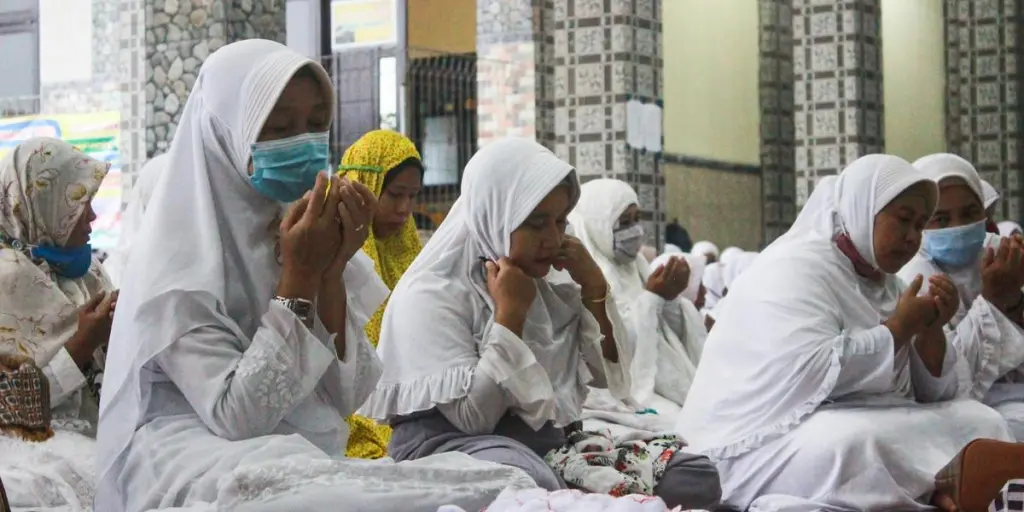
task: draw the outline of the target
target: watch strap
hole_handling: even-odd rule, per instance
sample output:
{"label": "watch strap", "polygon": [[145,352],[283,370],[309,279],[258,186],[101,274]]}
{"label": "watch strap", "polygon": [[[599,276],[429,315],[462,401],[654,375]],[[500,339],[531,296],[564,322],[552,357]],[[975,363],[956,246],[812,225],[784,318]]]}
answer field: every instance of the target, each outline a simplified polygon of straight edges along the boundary
{"label": "watch strap", "polygon": [[312,320],[313,314],[313,303],[309,300],[297,298],[287,298],[278,296],[273,299],[277,303],[282,305],[294,313],[299,319],[305,323],[307,323]]}

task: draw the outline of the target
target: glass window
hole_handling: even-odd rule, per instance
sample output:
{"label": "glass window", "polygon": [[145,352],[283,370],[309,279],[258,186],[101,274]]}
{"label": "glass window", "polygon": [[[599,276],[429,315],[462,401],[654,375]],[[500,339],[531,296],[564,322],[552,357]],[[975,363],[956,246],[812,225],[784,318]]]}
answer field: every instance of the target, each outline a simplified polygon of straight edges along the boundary
{"label": "glass window", "polygon": [[37,38],[34,29],[16,32],[6,32],[0,31],[0,74],[3,78],[0,82],[0,103],[5,98],[13,98],[34,96],[38,94],[38,74],[39,76]]}
{"label": "glass window", "polygon": [[399,130],[398,104],[399,86],[397,78],[397,57],[382,57],[379,62],[379,102],[380,124],[381,129]]}
{"label": "glass window", "polygon": [[0,14],[11,13],[21,11],[36,11],[38,8],[38,0],[0,0]]}
{"label": "glass window", "polygon": [[459,181],[459,170],[457,120],[455,116],[426,117],[422,153],[425,171],[423,179],[423,186],[442,185],[457,185]]}

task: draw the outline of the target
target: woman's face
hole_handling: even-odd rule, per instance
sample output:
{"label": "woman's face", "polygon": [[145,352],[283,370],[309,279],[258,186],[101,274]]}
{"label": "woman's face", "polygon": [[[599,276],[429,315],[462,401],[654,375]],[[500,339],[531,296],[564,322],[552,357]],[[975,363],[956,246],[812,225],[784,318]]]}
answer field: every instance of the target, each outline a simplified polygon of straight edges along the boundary
{"label": "woman's face", "polygon": [[709,264],[717,262],[717,256],[712,252],[705,252],[704,255],[706,260],[706,264]]}
{"label": "woman's face", "polygon": [[93,209],[91,203],[87,203],[83,212],[64,245],[67,248],[75,248],[83,246],[89,243],[91,232],[91,223],[97,218]]}
{"label": "woman's face", "polygon": [[631,227],[639,222],[639,207],[635,204],[631,204],[619,217],[616,229],[623,229]]}
{"label": "woman's face", "polygon": [[306,71],[304,67],[287,84],[263,126],[258,138],[259,142],[277,140],[311,133],[326,132],[330,127],[331,118],[330,105],[320,84],[311,71]]}
{"label": "woman's face", "polygon": [[547,275],[560,250],[566,227],[566,219],[570,208],[570,196],[568,186],[559,186],[552,190],[538,205],[525,220],[511,235],[510,260],[528,275],[535,278],[541,278]]}
{"label": "woman's face", "polygon": [[962,226],[975,223],[986,219],[986,214],[981,201],[961,178],[945,179],[939,185],[939,198],[937,208],[928,224],[926,229],[937,229]]}
{"label": "woman's face", "polygon": [[888,274],[895,274],[916,255],[921,243],[922,231],[930,220],[927,183],[918,183],[903,192],[881,210],[875,217],[874,223],[873,244],[875,258],[879,269]]}
{"label": "woman's face", "polygon": [[407,164],[391,171],[393,177],[382,192],[379,200],[378,209],[373,222],[374,236],[379,239],[387,238],[397,233],[407,221],[411,215],[416,203],[416,199],[422,187],[421,172],[415,165]]}

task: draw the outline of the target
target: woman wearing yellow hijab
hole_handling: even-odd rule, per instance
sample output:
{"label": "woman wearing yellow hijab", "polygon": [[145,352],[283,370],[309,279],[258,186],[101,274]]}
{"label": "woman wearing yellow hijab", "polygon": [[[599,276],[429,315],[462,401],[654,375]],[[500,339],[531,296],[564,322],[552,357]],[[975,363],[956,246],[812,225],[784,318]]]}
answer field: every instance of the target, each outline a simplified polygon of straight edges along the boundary
{"label": "woman wearing yellow hijab", "polygon": [[[351,181],[363,183],[379,197],[379,204],[372,228],[362,249],[374,262],[376,270],[389,289],[393,288],[422,248],[411,210],[422,185],[423,168],[420,155],[412,141],[399,133],[387,130],[376,130],[366,134],[348,148],[343,157],[338,172]],[[358,458],[374,459],[386,456],[387,445],[390,437],[390,429],[362,416],[354,415],[348,418],[350,433],[346,456]],[[365,328],[369,341],[377,346],[386,301],[375,313]]]}

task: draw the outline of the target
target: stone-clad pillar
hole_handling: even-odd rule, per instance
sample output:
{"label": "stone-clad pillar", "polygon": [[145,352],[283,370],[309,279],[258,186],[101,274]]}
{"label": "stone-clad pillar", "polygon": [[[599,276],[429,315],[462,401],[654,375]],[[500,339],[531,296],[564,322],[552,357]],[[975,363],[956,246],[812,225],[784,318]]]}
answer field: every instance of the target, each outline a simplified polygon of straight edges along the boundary
{"label": "stone-clad pillar", "polygon": [[947,105],[946,128],[948,150],[971,161],[982,176],[1001,192],[1002,199],[996,216],[1020,221],[1023,216],[1021,166],[1024,140],[1021,122],[1019,95],[1021,75],[1018,70],[1022,57],[1020,26],[1023,20],[1021,0],[945,0],[947,59]]}
{"label": "stone-clad pillar", "polygon": [[793,0],[793,22],[795,89],[794,117],[796,162],[797,204],[803,205],[819,177],[836,174],[862,155],[881,152],[884,148],[880,21],[880,0],[838,0],[827,2],[816,0]]}
{"label": "stone-clad pillar", "polygon": [[793,61],[794,53],[792,0],[759,0],[759,22],[760,28],[759,51],[760,133],[760,159],[762,176],[763,224],[763,239],[765,246],[786,232],[794,220],[796,212],[794,134],[794,78]]}
{"label": "stone-clad pillar", "polygon": [[626,104],[631,98],[646,103],[661,101],[663,63],[661,53],[661,6],[657,0],[555,0],[554,5],[554,59],[555,151],[558,156],[575,166],[584,181],[597,177],[613,177],[630,183],[638,193],[642,220],[653,243],[660,243],[665,220],[664,179],[659,170],[658,155],[626,147]]}
{"label": "stone-clad pillar", "polygon": [[200,66],[210,54],[226,44],[243,39],[262,38],[285,42],[285,0],[145,0],[145,41],[146,149],[149,157],[167,150],[189,92],[196,79]]}
{"label": "stone-clad pillar", "polygon": [[477,85],[478,145],[482,146],[492,139],[508,136],[531,137],[553,150],[553,70],[551,62],[554,34],[552,25],[554,10],[553,0],[477,0]]}

